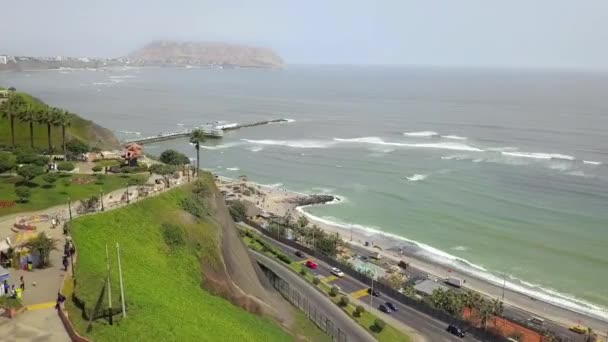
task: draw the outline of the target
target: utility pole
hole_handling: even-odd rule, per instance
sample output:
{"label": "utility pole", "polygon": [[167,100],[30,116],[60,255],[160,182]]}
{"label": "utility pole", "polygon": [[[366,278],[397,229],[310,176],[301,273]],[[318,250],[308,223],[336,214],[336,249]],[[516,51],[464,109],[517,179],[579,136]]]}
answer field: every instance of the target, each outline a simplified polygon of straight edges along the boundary
{"label": "utility pole", "polygon": [[106,249],[106,258],[107,274],[108,294],[108,306],[109,320],[109,324],[111,325],[113,324],[112,319],[112,303],[111,290],[110,273],[110,269],[109,256],[107,243],[105,247]]}
{"label": "utility pole", "polygon": [[68,202],[69,218],[71,224],[72,218],[71,203],[70,197],[68,197]]}
{"label": "utility pole", "polygon": [[120,286],[121,296],[122,314],[123,318],[126,318],[126,312],[125,301],[124,290],[122,272],[121,265],[120,252],[119,245],[120,244],[116,243],[117,256],[118,262],[119,278]]}
{"label": "utility pole", "polygon": [[101,211],[103,212],[105,210],[103,202],[103,190],[100,189],[100,195]]}

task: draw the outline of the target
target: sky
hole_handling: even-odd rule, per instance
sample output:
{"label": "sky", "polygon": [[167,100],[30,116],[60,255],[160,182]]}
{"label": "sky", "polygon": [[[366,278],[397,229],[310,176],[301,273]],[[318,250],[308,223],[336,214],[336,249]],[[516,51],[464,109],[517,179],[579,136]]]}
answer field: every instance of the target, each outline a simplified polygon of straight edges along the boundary
{"label": "sky", "polygon": [[293,1],[287,0],[170,0],[115,0],[93,1],[71,0],[0,0],[0,21],[3,30],[0,36],[0,54],[14,55],[116,57],[123,56],[152,40],[165,39],[195,41],[218,41],[268,47],[280,54],[288,64],[359,64],[529,68],[608,69],[608,0],[421,0],[417,1],[405,0],[322,0]]}

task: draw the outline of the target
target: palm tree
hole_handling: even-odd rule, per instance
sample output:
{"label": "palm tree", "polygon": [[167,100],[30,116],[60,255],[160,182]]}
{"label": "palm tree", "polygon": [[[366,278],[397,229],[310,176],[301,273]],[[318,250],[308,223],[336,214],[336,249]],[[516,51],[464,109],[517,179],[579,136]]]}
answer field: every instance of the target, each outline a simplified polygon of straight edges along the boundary
{"label": "palm tree", "polygon": [[34,122],[38,122],[38,115],[40,108],[32,104],[29,104],[22,109],[19,113],[18,118],[21,122],[27,123],[29,124],[30,138],[30,144],[31,148],[34,148]]}
{"label": "palm tree", "polygon": [[195,173],[198,177],[200,166],[200,144],[205,141],[205,136],[202,130],[200,129],[195,129],[191,131],[189,138],[190,143],[194,145],[196,150],[197,158],[197,165]]}
{"label": "palm tree", "polygon": [[0,115],[4,118],[9,118],[10,122],[11,139],[12,147],[15,148],[15,139],[14,122],[19,113],[26,104],[25,100],[21,96],[17,95],[11,95],[8,100],[4,101],[0,106]]}
{"label": "palm tree", "polygon": [[60,112],[59,119],[59,125],[61,126],[62,130],[62,145],[64,156],[66,155],[66,136],[65,131],[66,127],[70,127],[72,123],[71,121],[72,117],[72,114],[67,111],[63,110]]}
{"label": "palm tree", "polygon": [[49,262],[49,255],[52,250],[58,250],[57,246],[58,240],[47,236],[45,232],[40,232],[37,236],[29,240],[22,245],[28,248],[39,253],[41,265],[43,267],[48,266]]}
{"label": "palm tree", "polygon": [[52,126],[59,126],[59,116],[60,110],[56,108],[45,106],[40,112],[38,119],[39,123],[47,125],[47,138],[49,154],[53,155],[52,138]]}

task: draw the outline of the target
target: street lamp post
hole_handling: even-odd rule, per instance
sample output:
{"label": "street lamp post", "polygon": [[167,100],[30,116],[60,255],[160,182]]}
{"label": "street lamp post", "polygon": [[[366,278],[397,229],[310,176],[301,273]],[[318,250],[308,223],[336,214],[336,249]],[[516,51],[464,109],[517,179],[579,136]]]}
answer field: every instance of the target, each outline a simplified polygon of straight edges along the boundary
{"label": "street lamp post", "polygon": [[71,224],[72,218],[71,204],[71,200],[69,196],[68,198],[68,202],[69,218]]}
{"label": "street lamp post", "polygon": [[103,200],[103,190],[100,190],[100,199],[101,207],[101,211],[104,211],[105,210]]}

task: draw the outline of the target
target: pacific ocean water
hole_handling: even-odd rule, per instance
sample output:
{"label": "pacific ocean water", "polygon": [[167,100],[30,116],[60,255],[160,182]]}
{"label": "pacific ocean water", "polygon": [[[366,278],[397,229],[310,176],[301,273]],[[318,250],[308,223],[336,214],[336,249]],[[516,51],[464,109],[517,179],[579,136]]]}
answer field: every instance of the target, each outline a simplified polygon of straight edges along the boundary
{"label": "pacific ocean water", "polygon": [[[340,204],[307,208],[311,214],[323,220],[386,232],[415,242],[430,259],[467,268],[486,278],[507,276],[512,284],[527,284],[554,297],[556,301],[605,317],[608,301],[608,189],[608,74],[575,72],[378,67],[296,66],[283,70],[140,69],[27,71],[16,73],[0,73],[0,85],[17,87],[55,106],[64,107],[113,130],[122,139],[180,130],[212,121],[244,122],[287,117],[293,122],[248,128],[227,133],[222,140],[207,141],[201,153],[203,167],[225,176],[247,175],[252,180],[300,192],[337,194],[344,199]],[[146,152],[157,153],[173,147],[194,158],[195,150],[183,139],[146,146]]]}

